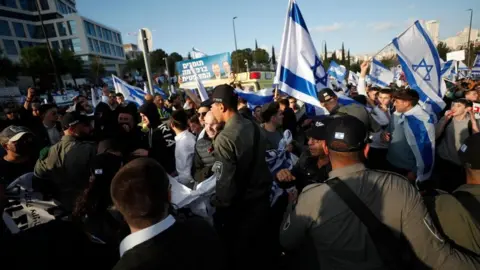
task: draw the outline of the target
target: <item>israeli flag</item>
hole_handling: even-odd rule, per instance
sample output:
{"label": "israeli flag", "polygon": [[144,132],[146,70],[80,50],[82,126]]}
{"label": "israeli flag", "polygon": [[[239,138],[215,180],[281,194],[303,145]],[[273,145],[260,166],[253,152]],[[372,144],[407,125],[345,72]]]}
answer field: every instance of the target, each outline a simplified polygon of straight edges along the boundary
{"label": "israeli flag", "polygon": [[194,59],[205,57],[208,55],[203,52],[199,50],[194,47],[192,48],[191,57]]}
{"label": "israeli flag", "polygon": [[400,123],[402,123],[407,141],[415,157],[417,170],[416,174],[417,176],[417,182],[421,182],[430,178],[433,169],[435,153],[435,129],[433,116],[429,114],[418,105],[409,111],[403,114],[396,112],[395,113],[400,119]]}
{"label": "israeli flag", "polygon": [[[284,29],[276,74],[276,79],[275,84],[278,84],[278,89],[306,103],[322,108],[317,97],[317,89],[322,89],[327,87],[328,83],[328,76],[318,55],[301,12],[295,0],[290,0]],[[322,109],[325,115],[329,113],[326,110]]]}
{"label": "israeli flag", "polygon": [[464,64],[461,60],[459,63],[458,70],[464,71],[469,69],[468,68],[465,63]]}
{"label": "israeli flag", "polygon": [[480,76],[480,53],[478,53],[477,52],[476,57],[474,64],[472,68],[472,74],[474,74],[478,76],[479,74]]}
{"label": "israeli flag", "polygon": [[394,39],[393,43],[407,80],[411,88],[415,90],[419,93],[421,103],[430,102],[433,110],[436,114],[440,113],[446,105],[442,98],[443,98],[442,87],[441,69],[440,58],[434,44],[430,38],[423,25],[417,21],[399,37]]}
{"label": "israeli flag", "polygon": [[391,70],[392,74],[393,72],[393,81],[395,82],[399,81],[401,77],[402,69],[400,65],[396,67],[392,67]]}
{"label": "israeli flag", "polygon": [[378,60],[374,58],[372,61],[370,71],[370,76],[372,84],[383,88],[389,87],[390,83],[392,83],[394,79],[394,74],[385,66],[379,61]]}
{"label": "israeli flag", "polygon": [[165,99],[169,98],[168,97],[167,95],[159,86],[155,85],[153,86],[154,90],[155,93],[160,95]]}
{"label": "israeli flag", "polygon": [[338,65],[335,61],[331,61],[330,66],[328,70],[328,74],[333,77],[338,81],[336,82],[342,82],[345,80],[346,72],[346,68],[342,65]]}
{"label": "israeli flag", "polygon": [[112,75],[113,81],[115,88],[116,93],[122,93],[124,96],[126,101],[132,102],[139,106],[143,105],[144,101],[144,98],[146,94],[142,89],[138,87],[132,86],[127,83],[114,75]]}
{"label": "israeli flag", "polygon": [[200,97],[202,102],[209,99],[209,97],[206,90],[204,86],[200,80],[195,69],[191,63],[189,66],[191,71],[193,75],[194,74],[197,87]]}
{"label": "israeli flag", "polygon": [[261,106],[265,104],[273,102],[274,98],[274,89],[270,88],[271,89],[263,89],[255,92],[245,91],[244,91],[240,89],[235,89],[235,90],[239,97],[245,99],[250,107],[253,108],[256,106]]}
{"label": "israeli flag", "polygon": [[359,77],[357,74],[351,71],[349,71],[348,82],[352,84],[353,85],[357,86],[358,85]]}

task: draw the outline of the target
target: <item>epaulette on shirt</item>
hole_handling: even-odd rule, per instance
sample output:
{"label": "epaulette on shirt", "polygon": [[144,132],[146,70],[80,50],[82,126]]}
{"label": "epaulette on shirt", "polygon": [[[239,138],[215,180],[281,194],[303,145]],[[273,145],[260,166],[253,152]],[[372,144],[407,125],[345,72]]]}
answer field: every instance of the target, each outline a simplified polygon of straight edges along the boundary
{"label": "epaulette on shirt", "polygon": [[406,177],[402,175],[395,172],[389,171],[380,170],[376,169],[375,170],[373,169],[366,169],[366,171],[373,171],[381,173],[389,174],[397,176],[408,181],[409,181]]}

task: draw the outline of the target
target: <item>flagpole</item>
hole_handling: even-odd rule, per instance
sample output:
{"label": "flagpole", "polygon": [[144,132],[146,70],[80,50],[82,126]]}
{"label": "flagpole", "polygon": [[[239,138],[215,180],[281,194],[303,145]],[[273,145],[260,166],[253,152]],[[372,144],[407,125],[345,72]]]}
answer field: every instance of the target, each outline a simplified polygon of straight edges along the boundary
{"label": "flagpole", "polygon": [[[370,58],[369,61],[372,61],[372,59],[388,47],[393,43],[393,40],[391,41],[385,46]],[[413,24],[406,28],[406,30],[405,30],[400,34],[395,37],[398,38],[404,35],[411,27],[415,25],[415,23],[419,20],[416,20]]]}

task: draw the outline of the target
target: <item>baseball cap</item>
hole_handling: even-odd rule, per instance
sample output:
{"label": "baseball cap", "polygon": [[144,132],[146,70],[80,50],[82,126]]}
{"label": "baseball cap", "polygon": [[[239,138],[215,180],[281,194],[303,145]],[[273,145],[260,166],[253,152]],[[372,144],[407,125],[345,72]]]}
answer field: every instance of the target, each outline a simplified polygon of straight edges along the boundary
{"label": "baseball cap", "polygon": [[208,100],[206,100],[202,102],[201,103],[199,108],[205,107],[207,108],[211,108],[212,102],[209,98]]}
{"label": "baseball cap", "polygon": [[306,136],[317,140],[326,140],[327,134],[327,125],[331,122],[332,118],[328,117],[319,117],[312,119],[312,127],[306,132]]}
{"label": "baseball cap", "polygon": [[5,138],[5,141],[10,142],[15,142],[21,139],[24,135],[28,134],[32,134],[30,130],[28,128],[21,126],[17,126],[11,125],[3,130],[0,134],[0,137]]}
{"label": "baseball cap", "polygon": [[329,101],[333,98],[337,97],[337,96],[333,90],[329,88],[325,88],[318,92],[318,99],[323,103]]}
{"label": "baseball cap", "polygon": [[480,155],[478,154],[480,150],[480,133],[472,135],[465,140],[463,145],[459,148],[458,155],[462,164],[466,167],[473,170],[480,170]]}
{"label": "baseball cap", "polygon": [[87,115],[79,113],[80,112],[69,112],[64,115],[62,119],[62,126],[65,130],[71,127],[81,123],[90,125],[90,119]]}
{"label": "baseball cap", "polygon": [[227,106],[227,107],[236,109],[238,104],[238,96],[235,91],[234,88],[229,85],[224,84],[216,87],[215,87],[213,92],[212,99],[213,103],[222,103]]}
{"label": "baseball cap", "polygon": [[[364,123],[355,117],[348,115],[334,118],[329,122],[326,131],[326,139],[327,145],[329,149],[338,152],[356,152],[362,149],[366,145],[368,137],[367,138],[368,133]],[[340,142],[345,144],[345,147],[339,147],[333,143]]]}

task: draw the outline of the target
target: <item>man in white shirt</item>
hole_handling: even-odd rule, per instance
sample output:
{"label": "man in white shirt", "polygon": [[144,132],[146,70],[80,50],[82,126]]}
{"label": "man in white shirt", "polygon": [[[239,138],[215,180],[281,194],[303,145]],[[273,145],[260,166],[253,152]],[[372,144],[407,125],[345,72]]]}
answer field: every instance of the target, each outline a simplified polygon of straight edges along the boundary
{"label": "man in white shirt", "polygon": [[175,139],[176,143],[175,152],[176,170],[178,174],[178,181],[184,185],[193,184],[192,169],[194,155],[195,149],[196,138],[193,134],[188,131],[188,116],[184,110],[179,110],[173,112],[170,118],[170,127],[176,133]]}

